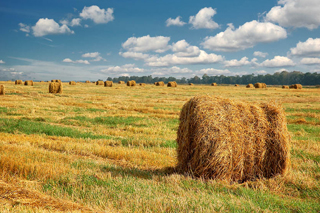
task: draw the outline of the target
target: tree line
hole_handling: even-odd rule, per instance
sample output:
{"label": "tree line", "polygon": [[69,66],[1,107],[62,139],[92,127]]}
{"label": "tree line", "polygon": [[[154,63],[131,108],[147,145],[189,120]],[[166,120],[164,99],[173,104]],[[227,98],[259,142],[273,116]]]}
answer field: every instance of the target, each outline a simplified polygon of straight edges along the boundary
{"label": "tree line", "polygon": [[147,76],[124,76],[112,78],[110,77],[107,78],[108,81],[113,81],[113,82],[134,80],[138,83],[152,83],[160,81],[167,83],[171,81],[175,81],[179,84],[193,83],[194,84],[209,84],[213,83],[222,84],[247,84],[252,83],[261,82],[265,83],[269,85],[288,85],[292,84],[313,85],[320,85],[320,73],[309,73],[311,72],[304,73],[297,71],[291,72],[283,71],[281,72],[277,72],[273,74],[260,75],[256,75],[252,74],[239,76],[240,75],[232,76],[227,76],[223,75],[215,76],[210,76],[205,73],[202,77],[196,76],[188,79],[184,77],[180,79],[173,77],[152,77],[151,75]]}

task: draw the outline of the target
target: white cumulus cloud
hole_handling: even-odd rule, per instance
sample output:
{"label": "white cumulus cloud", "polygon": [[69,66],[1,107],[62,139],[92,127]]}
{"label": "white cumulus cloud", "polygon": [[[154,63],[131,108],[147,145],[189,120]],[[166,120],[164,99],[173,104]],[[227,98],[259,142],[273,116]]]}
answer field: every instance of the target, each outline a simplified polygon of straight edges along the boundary
{"label": "white cumulus cloud", "polygon": [[303,58],[300,62],[301,64],[308,65],[316,65],[320,64],[320,58]]}
{"label": "white cumulus cloud", "polygon": [[135,60],[142,60],[146,59],[150,57],[149,54],[146,54],[138,52],[123,52],[125,53],[119,52],[119,56],[120,55],[125,58],[131,58]]}
{"label": "white cumulus cloud", "polygon": [[117,66],[112,66],[105,69],[103,69],[100,71],[101,73],[112,74],[123,73],[121,72],[130,73],[139,73],[144,72],[144,69],[136,67],[135,64],[125,64],[127,65]]}
{"label": "white cumulus cloud", "polygon": [[44,18],[40,18],[36,24],[36,25],[32,27],[33,33],[34,36],[39,37],[40,37],[51,34],[72,34],[75,32],[71,30],[70,30],[67,25],[64,24],[61,26],[56,22],[52,19]]}
{"label": "white cumulus cloud", "polygon": [[128,50],[131,52],[141,52],[154,51],[160,53],[167,51],[170,47],[169,48],[168,43],[170,39],[170,37],[158,36],[154,37],[150,37],[150,35],[146,35],[148,36],[138,37],[131,37],[126,40],[122,45],[123,48]]}
{"label": "white cumulus cloud", "polygon": [[278,0],[278,6],[273,7],[266,15],[265,19],[272,22],[277,23],[284,27],[292,27],[299,28],[304,27],[310,29],[310,30],[318,28],[320,24],[320,4],[319,0]]}
{"label": "white cumulus cloud", "polygon": [[19,23],[20,29],[20,31],[28,33],[30,33],[30,26],[27,25],[22,23]]}
{"label": "white cumulus cloud", "polygon": [[196,71],[196,74],[201,75],[206,74],[215,76],[220,75],[227,75],[232,73],[227,69],[221,70],[223,69],[207,68],[205,69],[203,69]]}
{"label": "white cumulus cloud", "polygon": [[193,29],[202,29],[200,28],[209,29],[215,29],[219,27],[219,25],[215,22],[212,20],[213,16],[217,13],[215,9],[213,9],[210,7],[204,7],[206,8],[202,8],[195,16],[190,16],[189,19],[189,24],[191,24]]}
{"label": "white cumulus cloud", "polygon": [[233,59],[234,60],[224,61],[225,67],[239,67],[251,64],[250,60],[249,62],[247,57],[244,57],[239,60]]}
{"label": "white cumulus cloud", "polygon": [[93,53],[88,53],[82,54],[82,57],[87,58],[94,58],[90,61],[105,61],[107,60],[102,57],[101,56],[99,52],[91,52]]}
{"label": "white cumulus cloud", "polygon": [[179,16],[174,19],[170,18],[169,17],[166,21],[166,25],[167,27],[172,26],[182,26],[186,24],[186,23],[180,20],[181,17]]}
{"label": "white cumulus cloud", "polygon": [[4,64],[6,63],[2,60],[0,60],[0,64]]}
{"label": "white cumulus cloud", "polygon": [[75,63],[84,64],[88,64],[86,65],[90,64],[89,61],[85,60],[76,60],[74,61],[69,58],[67,58],[62,61],[63,62],[69,63],[73,63],[77,64]]}
{"label": "white cumulus cloud", "polygon": [[295,66],[295,63],[290,59],[286,57],[282,56],[275,56],[274,58],[270,60],[268,59],[261,63],[260,66],[272,68],[279,67],[286,67]]}
{"label": "white cumulus cloud", "polygon": [[268,53],[257,51],[256,50],[253,54],[254,56],[259,57],[265,58],[268,54]]}
{"label": "white cumulus cloud", "polygon": [[260,22],[253,20],[254,21],[248,22],[241,26],[237,29],[234,29],[233,25],[229,23],[229,27],[223,32],[219,33],[215,36],[206,37],[203,43],[201,44],[204,48],[216,51],[231,52],[242,50],[253,47],[258,43],[265,43],[277,41],[283,39],[287,37],[287,33],[285,29],[281,27],[271,23],[265,22]]}
{"label": "white cumulus cloud", "polygon": [[177,42],[172,44],[172,51],[176,53],[174,54],[180,57],[192,57],[199,56],[200,52],[200,49],[196,46],[192,46],[184,40],[181,40]]}
{"label": "white cumulus cloud", "polygon": [[319,56],[320,54],[320,38],[312,39],[314,38],[310,38],[303,42],[299,42],[296,46],[295,48],[291,48],[290,50],[292,55],[301,56]]}
{"label": "white cumulus cloud", "polygon": [[91,5],[93,6],[87,7],[85,6],[80,14],[80,18],[81,17],[84,19],[89,19],[93,20],[96,24],[104,24],[114,20],[113,12],[113,8],[107,8],[107,10],[103,9],[101,9],[97,6],[95,5]]}

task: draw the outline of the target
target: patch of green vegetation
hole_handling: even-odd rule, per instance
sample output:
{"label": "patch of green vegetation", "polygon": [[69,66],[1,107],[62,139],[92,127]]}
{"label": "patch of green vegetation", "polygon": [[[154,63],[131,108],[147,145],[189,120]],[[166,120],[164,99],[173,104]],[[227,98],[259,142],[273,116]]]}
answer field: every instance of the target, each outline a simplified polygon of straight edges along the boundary
{"label": "patch of green vegetation", "polygon": [[[308,153],[302,150],[294,150],[290,153],[292,153],[292,155],[298,158],[300,158],[306,160],[306,159],[314,161],[316,163],[320,163],[320,155],[314,155],[310,153]],[[319,197],[320,199],[320,196]]]}
{"label": "patch of green vegetation", "polygon": [[169,148],[176,148],[177,146],[177,142],[174,140],[169,140],[165,141],[165,142],[160,144],[160,147]]}
{"label": "patch of green vegetation", "polygon": [[285,111],[288,112],[297,112],[312,113],[320,113],[320,109],[316,109],[300,108],[286,108]]}
{"label": "patch of green vegetation", "polygon": [[127,126],[132,125],[130,126],[146,127],[147,125],[139,123],[139,121],[143,120],[143,118],[137,117],[100,117],[90,118],[83,116],[77,116],[73,117],[69,117],[65,118],[59,122],[61,122],[67,124],[74,124],[74,121],[80,121],[80,123],[78,124],[89,123],[94,125],[96,124],[105,125],[111,127],[117,127],[118,125],[123,126]]}
{"label": "patch of green vegetation", "polygon": [[19,116],[17,115],[21,115],[23,114],[15,113],[15,110],[10,108],[4,107],[0,107],[0,116],[1,114],[8,115],[12,115],[15,116],[13,115]]}
{"label": "patch of green vegetation", "polygon": [[105,112],[108,110],[94,108],[87,108],[86,110],[90,112]]}

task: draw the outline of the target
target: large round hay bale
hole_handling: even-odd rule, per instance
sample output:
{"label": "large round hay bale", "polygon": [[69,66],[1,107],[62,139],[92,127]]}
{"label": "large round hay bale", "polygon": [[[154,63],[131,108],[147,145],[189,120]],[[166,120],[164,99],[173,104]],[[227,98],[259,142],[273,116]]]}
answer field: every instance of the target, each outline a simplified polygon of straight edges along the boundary
{"label": "large round hay bale", "polygon": [[270,178],[278,174],[283,175],[287,173],[290,165],[290,137],[287,128],[287,124],[285,114],[281,106],[273,102],[256,104],[242,102],[218,97],[202,96],[196,96],[188,101],[183,107],[180,116],[180,122],[177,134],[177,142],[178,146],[177,151],[178,162],[177,167],[178,171],[190,173],[194,176],[209,179],[215,179],[226,180],[232,182],[241,182],[258,178]]}
{"label": "large round hay bale", "polygon": [[131,81],[127,81],[127,86],[136,86],[136,81],[132,80]]}
{"label": "large round hay bale", "polygon": [[104,85],[104,81],[96,81],[96,85]]}
{"label": "large round hay bale", "polygon": [[24,85],[29,86],[33,86],[34,82],[32,80],[28,80],[24,82]]}
{"label": "large round hay bale", "polygon": [[212,83],[211,86],[217,86],[217,83]]}
{"label": "large round hay bale", "polygon": [[22,86],[23,82],[22,80],[15,80],[15,85],[17,85],[21,84]]}
{"label": "large round hay bale", "polygon": [[256,88],[267,88],[266,84],[264,83],[255,83],[254,86]]}
{"label": "large round hay bale", "polygon": [[119,81],[118,84],[125,84],[125,82],[123,81]]}
{"label": "large round hay bale", "polygon": [[254,88],[254,85],[253,84],[249,84],[245,87],[248,88]]}
{"label": "large round hay bale", "polygon": [[4,85],[0,85],[0,95],[5,95],[5,89]]}
{"label": "large round hay bale", "polygon": [[69,85],[76,85],[76,82],[75,81],[71,81],[70,80]]}
{"label": "large round hay bale", "polygon": [[174,81],[172,82],[168,82],[167,87],[177,87],[177,83]]}
{"label": "large round hay bale", "polygon": [[105,87],[112,87],[113,86],[113,82],[111,81],[105,81],[104,84]]}
{"label": "large round hay bale", "polygon": [[140,86],[146,86],[146,83],[139,83]]}
{"label": "large round hay bale", "polygon": [[236,84],[233,86],[238,87],[239,87],[239,84]]}
{"label": "large round hay bale", "polygon": [[154,85],[158,84],[156,83],[158,82],[154,82]]}
{"label": "large round hay bale", "polygon": [[91,82],[87,80],[86,82],[85,80],[85,83],[89,83]]}
{"label": "large round hay bale", "polygon": [[194,86],[194,84],[193,83],[189,83],[190,86]]}
{"label": "large round hay bale", "polygon": [[158,86],[164,86],[165,85],[163,81],[159,81],[158,83],[157,81],[155,85]]}
{"label": "large round hay bale", "polygon": [[283,84],[282,89],[289,89],[289,86],[285,85],[284,86]]}
{"label": "large round hay bale", "polygon": [[302,85],[300,84],[292,84],[290,87],[290,88],[295,89],[302,89]]}
{"label": "large round hay bale", "polygon": [[49,85],[49,93],[62,93],[63,91],[62,83],[60,82],[50,82]]}

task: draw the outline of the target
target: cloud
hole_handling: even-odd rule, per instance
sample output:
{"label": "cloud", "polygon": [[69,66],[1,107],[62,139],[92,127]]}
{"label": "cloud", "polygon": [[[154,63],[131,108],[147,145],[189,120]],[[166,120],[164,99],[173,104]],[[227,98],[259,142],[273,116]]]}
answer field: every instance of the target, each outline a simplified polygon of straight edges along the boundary
{"label": "cloud", "polygon": [[191,24],[193,29],[202,29],[200,28],[207,29],[215,29],[219,27],[219,25],[211,19],[217,13],[215,9],[213,9],[210,7],[204,7],[206,8],[202,8],[195,16],[190,16],[189,19],[189,24]]}
{"label": "cloud", "polygon": [[201,75],[206,74],[214,76],[221,75],[227,75],[232,73],[227,69],[221,70],[223,69],[207,68],[205,69],[203,69],[196,71],[196,74]]}
{"label": "cloud", "polygon": [[254,71],[253,73],[257,74],[260,75],[258,74],[262,75],[267,74],[267,71],[263,70],[256,70],[258,71]]}
{"label": "cloud", "polygon": [[299,28],[304,27],[310,30],[318,28],[320,24],[320,7],[319,0],[278,0],[278,6],[273,7],[266,15],[265,19],[272,22],[277,23],[284,27],[292,27]]}
{"label": "cloud", "polygon": [[4,64],[6,63],[2,60],[0,60],[0,64]]}
{"label": "cloud", "polygon": [[86,65],[90,64],[89,61],[85,60],[78,60],[74,61],[69,58],[64,59],[62,62],[71,63],[88,64]]}
{"label": "cloud", "polygon": [[174,19],[170,18],[169,17],[166,21],[166,25],[167,27],[172,26],[182,26],[186,24],[186,23],[180,20],[181,17],[179,16]]}
{"label": "cloud", "polygon": [[142,60],[146,59],[150,57],[149,54],[147,54],[136,52],[123,52],[125,53],[119,52],[119,56],[120,55],[125,58],[131,58],[135,60]]}
{"label": "cloud", "polygon": [[28,33],[30,33],[30,26],[26,25],[22,23],[19,23],[20,29],[20,31]]}
{"label": "cloud", "polygon": [[300,62],[301,64],[308,65],[319,65],[320,63],[320,58],[303,58]]}
{"label": "cloud", "polygon": [[70,30],[67,25],[63,24],[62,26],[58,26],[60,25],[52,19],[44,18],[40,18],[36,24],[36,25],[32,27],[34,37],[40,37],[51,34],[72,34],[75,32],[71,30]]}
{"label": "cloud", "polygon": [[97,61],[95,62],[100,61],[106,61],[106,59],[105,59],[102,57],[101,57],[99,52],[94,52],[90,53],[86,53],[82,55],[82,57],[87,58],[92,58],[94,59],[90,61]]}
{"label": "cloud", "polygon": [[151,75],[156,76],[172,76],[181,77],[185,75],[186,74],[190,74],[194,72],[191,69],[187,68],[182,68],[175,66],[172,67],[166,68],[156,68],[150,69]]}
{"label": "cloud", "polygon": [[123,72],[128,73],[139,73],[144,72],[144,69],[136,67],[135,64],[125,64],[127,65],[119,66],[112,66],[105,69],[103,69],[100,71],[101,73],[112,74],[118,74]]}
{"label": "cloud", "polygon": [[192,57],[199,56],[200,52],[200,49],[196,46],[192,46],[184,40],[181,40],[177,42],[172,44],[172,51],[175,52],[175,55],[181,57]]}
{"label": "cloud", "polygon": [[85,6],[80,14],[80,18],[81,17],[84,19],[90,19],[94,21],[94,23],[99,24],[104,24],[114,20],[113,12],[113,8],[108,8],[107,10],[103,9],[100,9],[98,6],[94,5],[93,6],[87,7]]}
{"label": "cloud", "polygon": [[285,29],[279,26],[275,25],[271,23],[263,23],[252,20],[254,21],[248,22],[241,26],[237,29],[234,29],[233,25],[229,23],[229,27],[223,32],[218,33],[215,37],[206,37],[203,43],[200,44],[205,48],[216,51],[231,52],[242,50],[253,47],[258,43],[265,43],[277,41],[283,39],[287,37],[287,33]]}
{"label": "cloud", "polygon": [[70,26],[72,27],[77,26],[81,26],[81,20],[83,19],[79,18],[75,18],[70,21],[66,20],[66,19],[58,21],[61,23],[61,24]]}
{"label": "cloud", "polygon": [[151,37],[149,35],[141,37],[135,38],[137,37],[131,37],[126,40],[122,45],[123,48],[128,50],[131,52],[141,52],[154,51],[160,53],[167,51],[170,47],[169,48],[168,43],[170,39],[170,37],[166,37],[162,36]]}
{"label": "cloud", "polygon": [[275,56],[274,58],[270,60],[268,59],[261,63],[260,66],[272,68],[279,67],[286,67],[295,66],[295,63],[290,59],[286,57],[282,56]]}
{"label": "cloud", "polygon": [[249,59],[246,57],[241,58],[240,60],[232,59],[234,60],[224,61],[225,67],[240,67],[242,66],[251,64],[251,62],[247,60]]}
{"label": "cloud", "polygon": [[259,57],[265,58],[268,54],[268,53],[261,52],[259,51],[255,51],[253,54],[254,56]]}
{"label": "cloud", "polygon": [[299,42],[296,46],[295,48],[291,48],[290,50],[292,55],[301,56],[319,56],[320,54],[320,38],[312,39],[314,38],[310,38],[303,42]]}

